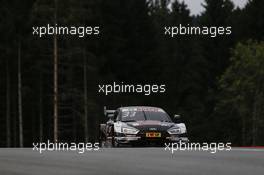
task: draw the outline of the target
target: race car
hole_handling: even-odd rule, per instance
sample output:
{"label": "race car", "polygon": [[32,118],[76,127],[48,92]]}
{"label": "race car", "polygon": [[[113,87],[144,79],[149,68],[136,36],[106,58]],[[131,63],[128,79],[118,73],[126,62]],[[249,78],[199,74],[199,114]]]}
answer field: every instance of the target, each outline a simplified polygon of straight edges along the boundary
{"label": "race car", "polygon": [[[168,142],[188,142],[187,132],[185,124],[181,122],[173,122],[169,115],[162,109],[157,107],[139,106],[130,106],[126,107],[121,107],[115,110],[107,110],[105,106],[104,110],[104,114],[110,119],[105,123],[100,125],[99,142],[101,147],[117,147],[123,145],[128,145],[132,146],[141,145],[161,145]],[[179,120],[179,115],[175,115],[174,118],[175,120]]]}

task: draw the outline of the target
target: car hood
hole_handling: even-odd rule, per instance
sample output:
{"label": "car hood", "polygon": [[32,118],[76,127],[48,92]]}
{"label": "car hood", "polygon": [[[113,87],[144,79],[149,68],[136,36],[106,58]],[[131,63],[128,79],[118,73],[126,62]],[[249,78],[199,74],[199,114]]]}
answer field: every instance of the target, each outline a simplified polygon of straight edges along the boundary
{"label": "car hood", "polygon": [[164,131],[176,125],[174,124],[176,123],[170,122],[164,122],[152,120],[145,120],[143,121],[131,122],[127,122],[126,124],[133,127],[138,129],[142,131],[146,131],[144,130],[151,131]]}

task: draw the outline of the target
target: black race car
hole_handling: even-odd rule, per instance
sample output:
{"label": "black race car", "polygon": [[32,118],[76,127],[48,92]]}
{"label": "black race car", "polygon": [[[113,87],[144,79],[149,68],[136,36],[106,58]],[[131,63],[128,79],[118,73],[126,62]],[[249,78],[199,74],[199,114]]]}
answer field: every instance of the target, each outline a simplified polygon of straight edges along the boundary
{"label": "black race car", "polygon": [[[131,106],[129,107],[121,107],[116,110],[108,110],[104,109],[104,114],[110,119],[104,124],[100,124],[99,142],[102,147],[107,146],[116,147],[122,145],[152,145],[156,144],[161,145],[167,142],[188,142],[187,132],[185,124],[181,122],[173,122],[167,113],[163,109],[155,107],[137,106]],[[179,115],[174,115],[175,119],[179,119]]]}

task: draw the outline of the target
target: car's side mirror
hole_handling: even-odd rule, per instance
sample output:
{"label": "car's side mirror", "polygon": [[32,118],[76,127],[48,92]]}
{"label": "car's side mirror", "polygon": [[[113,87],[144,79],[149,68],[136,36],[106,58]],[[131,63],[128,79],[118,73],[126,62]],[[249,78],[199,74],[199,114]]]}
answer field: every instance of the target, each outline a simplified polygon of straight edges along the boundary
{"label": "car's side mirror", "polygon": [[174,119],[180,119],[182,117],[180,115],[176,114],[174,115]]}
{"label": "car's side mirror", "polygon": [[108,120],[107,123],[109,125],[114,125],[114,121],[112,120]]}
{"label": "car's side mirror", "polygon": [[115,115],[113,114],[107,114],[107,116],[109,119],[110,120],[114,121],[115,119]]}
{"label": "car's side mirror", "polygon": [[107,114],[107,116],[109,120],[107,122],[108,125],[113,125],[115,121],[114,120],[114,114]]}
{"label": "car's side mirror", "polygon": [[107,114],[107,116],[110,120],[114,120],[114,114],[110,113],[112,114]]}
{"label": "car's side mirror", "polygon": [[176,123],[180,123],[181,117],[180,115],[176,114],[174,116],[174,122]]}

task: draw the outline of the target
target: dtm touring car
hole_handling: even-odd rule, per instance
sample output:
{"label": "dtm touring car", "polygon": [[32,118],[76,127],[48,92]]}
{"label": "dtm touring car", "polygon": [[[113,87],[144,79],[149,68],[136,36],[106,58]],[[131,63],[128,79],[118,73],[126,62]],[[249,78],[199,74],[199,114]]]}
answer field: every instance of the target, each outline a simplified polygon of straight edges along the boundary
{"label": "dtm touring car", "polygon": [[141,145],[161,145],[167,142],[189,142],[187,135],[187,132],[185,124],[179,121],[179,115],[174,115],[174,123],[169,116],[163,109],[155,107],[137,106],[131,106],[127,107],[121,107],[115,110],[106,110],[105,106],[104,111],[105,116],[109,118],[107,122],[103,124],[100,124],[99,142],[101,147],[117,147],[123,145],[128,145],[132,146]]}

